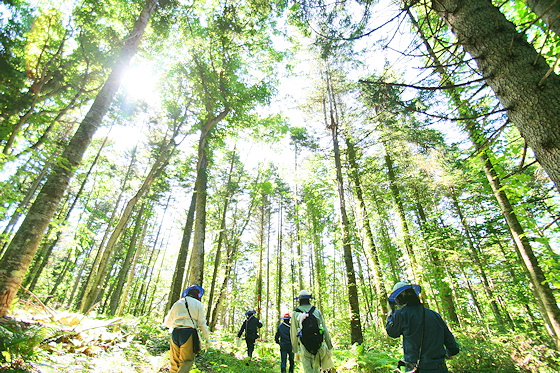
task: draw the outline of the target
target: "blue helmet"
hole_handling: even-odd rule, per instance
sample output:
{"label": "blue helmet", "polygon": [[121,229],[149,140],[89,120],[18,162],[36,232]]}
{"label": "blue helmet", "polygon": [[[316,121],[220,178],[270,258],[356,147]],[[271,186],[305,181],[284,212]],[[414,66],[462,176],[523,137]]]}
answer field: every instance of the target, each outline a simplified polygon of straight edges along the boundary
{"label": "blue helmet", "polygon": [[413,285],[409,284],[405,282],[398,282],[394,285],[393,290],[388,299],[389,302],[399,304],[398,300],[397,302],[397,297],[404,291],[408,289],[413,289],[416,294],[419,295],[421,291],[421,287],[418,285],[413,284]]}
{"label": "blue helmet", "polygon": [[204,289],[200,286],[196,285],[193,285],[183,291],[181,295],[181,297],[185,297],[188,295],[190,295],[198,299],[200,299],[204,293]]}

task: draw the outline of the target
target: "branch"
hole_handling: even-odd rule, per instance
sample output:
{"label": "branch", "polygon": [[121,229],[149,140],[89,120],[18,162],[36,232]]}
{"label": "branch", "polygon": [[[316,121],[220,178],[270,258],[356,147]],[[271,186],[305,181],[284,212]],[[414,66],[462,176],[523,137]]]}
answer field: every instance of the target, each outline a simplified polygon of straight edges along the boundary
{"label": "branch", "polygon": [[378,85],[382,85],[398,87],[412,88],[420,90],[429,90],[433,91],[438,90],[444,90],[453,89],[464,86],[469,85],[474,83],[483,82],[485,79],[481,78],[472,81],[458,84],[447,85],[443,86],[435,87],[417,86],[413,85],[396,83],[376,82],[365,80],[360,79],[358,82],[360,83]]}

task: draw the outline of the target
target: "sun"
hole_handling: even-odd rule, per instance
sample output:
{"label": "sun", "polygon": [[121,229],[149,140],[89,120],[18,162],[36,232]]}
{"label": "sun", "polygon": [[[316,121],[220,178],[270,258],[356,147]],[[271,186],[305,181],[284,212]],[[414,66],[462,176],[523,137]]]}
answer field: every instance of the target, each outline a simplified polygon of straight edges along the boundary
{"label": "sun", "polygon": [[123,77],[122,84],[123,91],[132,101],[144,101],[151,105],[157,104],[159,100],[158,79],[158,75],[154,70],[152,65],[148,63],[133,63],[126,71]]}

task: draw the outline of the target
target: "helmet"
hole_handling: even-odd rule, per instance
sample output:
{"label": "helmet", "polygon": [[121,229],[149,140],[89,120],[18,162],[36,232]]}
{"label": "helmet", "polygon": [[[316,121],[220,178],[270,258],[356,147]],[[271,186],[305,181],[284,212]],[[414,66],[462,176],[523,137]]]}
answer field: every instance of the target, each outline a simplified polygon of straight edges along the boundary
{"label": "helmet", "polygon": [[256,314],[256,311],[251,309],[249,310],[244,314],[247,316],[254,314]]}
{"label": "helmet", "polygon": [[297,298],[295,299],[305,299],[303,298],[313,299],[313,297],[309,292],[305,290],[301,290]]}
{"label": "helmet", "polygon": [[183,291],[181,295],[181,297],[185,297],[188,295],[194,296],[195,298],[200,299],[204,293],[204,289],[200,286],[196,285],[193,285]]}
{"label": "helmet", "polygon": [[291,317],[290,313],[286,313],[280,318],[286,320],[292,319],[291,318]]}
{"label": "helmet", "polygon": [[413,289],[417,295],[421,293],[421,287],[418,285],[411,285],[405,282],[397,282],[393,287],[392,293],[390,295],[388,299],[389,302],[399,304],[398,300],[397,302],[397,297],[404,291],[408,289]]}

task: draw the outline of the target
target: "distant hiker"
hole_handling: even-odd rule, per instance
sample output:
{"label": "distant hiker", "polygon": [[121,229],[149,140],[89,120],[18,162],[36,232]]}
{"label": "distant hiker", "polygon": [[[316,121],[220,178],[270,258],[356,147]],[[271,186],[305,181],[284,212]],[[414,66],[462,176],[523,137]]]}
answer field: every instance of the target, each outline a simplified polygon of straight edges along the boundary
{"label": "distant hiker", "polygon": [[[290,335],[294,353],[299,355],[304,369],[304,373],[319,373],[321,369],[328,369],[332,367],[332,362],[331,357],[333,348],[329,332],[326,326],[321,312],[315,307],[310,305],[310,301],[313,297],[308,291],[302,290],[296,299],[299,301],[299,307],[295,309],[291,320]],[[327,366],[325,361],[329,361]]]}
{"label": "distant hiker", "polygon": [[287,361],[288,359],[290,363],[289,373],[294,373],[294,355],[290,335],[290,321],[291,317],[289,313],[285,313],[281,318],[282,322],[278,325],[277,331],[275,335],[275,342],[280,345],[281,363],[281,373],[286,373]]}
{"label": "distant hiker", "polygon": [[[423,306],[420,301],[419,296],[422,288],[418,285],[413,285],[403,282],[396,282],[389,297],[391,311],[386,324],[386,330],[389,337],[397,338],[402,335],[403,341],[404,358],[399,362],[398,367],[405,366],[405,372],[415,372],[448,373],[445,358],[455,355],[459,352],[459,347],[454,337],[439,314]],[[400,309],[396,310],[396,305],[403,305]]]}
{"label": "distant hiker", "polygon": [[[262,328],[262,324],[259,319],[255,316],[256,312],[254,310],[250,310],[245,313],[246,318],[243,323],[237,335],[238,338],[240,338],[245,330],[245,339],[247,347],[248,358],[251,360],[254,350],[255,342],[259,336],[258,332],[258,328]],[[247,365],[250,365],[248,360]]]}
{"label": "distant hiker", "polygon": [[170,345],[170,358],[171,364],[170,373],[187,373],[191,370],[195,355],[201,350],[201,343],[197,329],[199,329],[207,344],[209,335],[204,309],[200,301],[201,296],[204,294],[204,289],[196,284],[182,291],[181,299],[174,303],[164,321],[164,325],[172,330],[172,335]]}

